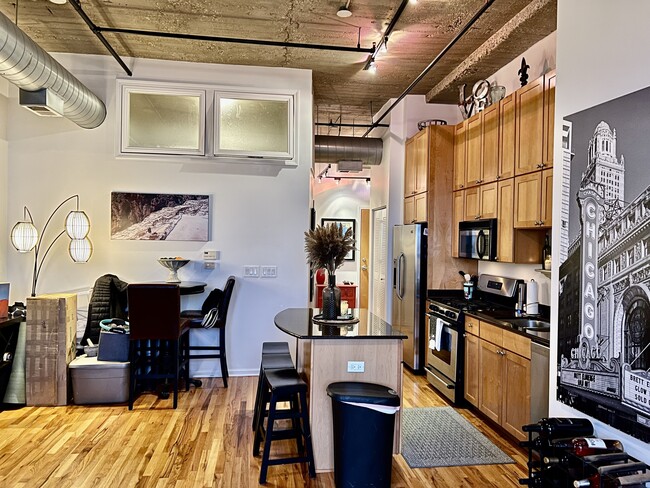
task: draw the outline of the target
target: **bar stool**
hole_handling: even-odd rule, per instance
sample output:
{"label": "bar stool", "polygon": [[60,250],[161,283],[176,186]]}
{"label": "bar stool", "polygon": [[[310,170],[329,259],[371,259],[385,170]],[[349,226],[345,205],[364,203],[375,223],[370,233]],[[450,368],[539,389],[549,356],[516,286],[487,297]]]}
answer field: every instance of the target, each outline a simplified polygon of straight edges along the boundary
{"label": "bar stool", "polygon": [[[261,403],[262,409],[266,411],[266,403],[269,403],[266,429],[264,428],[263,415],[255,433],[253,455],[258,457],[261,443],[264,442],[262,461],[259,480],[260,485],[266,483],[268,467],[275,465],[307,462],[310,478],[316,477],[315,470],[306,397],[307,386],[295,369],[265,370]],[[271,441],[285,439],[295,439],[298,450],[298,455],[293,457],[270,459]],[[291,419],[291,428],[279,430],[275,428],[275,420]],[[277,409],[278,402],[289,402],[291,408],[285,409]]]}
{"label": "bar stool", "polygon": [[285,369],[295,369],[291,356],[288,354],[263,354],[261,363],[253,417],[252,430],[257,431],[260,422],[263,422],[266,414],[266,405],[262,403],[263,390],[266,386],[266,380],[265,376],[267,371]]}
{"label": "bar stool", "polygon": [[[260,415],[260,404],[262,393],[262,388],[264,384],[264,369],[272,369],[295,368],[291,359],[289,347],[287,342],[264,342],[262,346],[262,358],[258,380],[252,426],[252,430],[256,432]],[[275,359],[263,360],[268,356],[283,356],[283,359]]]}

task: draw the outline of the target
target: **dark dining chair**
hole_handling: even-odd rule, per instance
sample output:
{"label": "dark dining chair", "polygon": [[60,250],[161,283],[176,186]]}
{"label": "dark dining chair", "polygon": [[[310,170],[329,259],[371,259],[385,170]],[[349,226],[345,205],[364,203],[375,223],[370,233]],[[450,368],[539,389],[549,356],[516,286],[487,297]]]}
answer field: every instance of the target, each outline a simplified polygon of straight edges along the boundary
{"label": "dark dining chair", "polygon": [[173,284],[131,284],[127,287],[130,331],[130,365],[129,410],[133,409],[134,400],[139,389],[151,389],[163,381],[173,383],[173,409],[177,408],[180,373],[184,372],[185,388],[189,390],[189,320],[180,318],[180,291],[178,286]]}
{"label": "dark dining chair", "polygon": [[[218,344],[212,345],[189,345],[189,359],[220,359],[220,363],[224,387],[228,388],[228,372],[226,350],[226,326],[229,306],[234,288],[235,284],[235,276],[229,276],[223,290],[217,289],[213,290],[205,301],[201,310],[186,310],[181,313],[181,317],[190,319],[190,328],[202,328],[205,326],[219,330],[219,340]],[[204,324],[204,320],[208,314],[212,319],[209,324]],[[201,385],[200,380],[191,380],[197,386]],[[198,351],[199,353],[192,353],[192,351]]]}

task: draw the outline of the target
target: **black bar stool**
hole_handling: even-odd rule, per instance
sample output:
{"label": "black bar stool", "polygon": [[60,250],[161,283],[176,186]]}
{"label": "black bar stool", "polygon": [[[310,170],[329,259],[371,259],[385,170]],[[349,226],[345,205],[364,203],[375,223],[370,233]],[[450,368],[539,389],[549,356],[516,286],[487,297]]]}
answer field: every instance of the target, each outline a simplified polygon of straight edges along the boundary
{"label": "black bar stool", "polygon": [[[262,389],[264,385],[264,373],[265,369],[281,369],[288,368],[293,369],[294,367],[290,354],[289,346],[287,342],[264,342],[262,346],[262,358],[258,380],[252,426],[252,430],[256,431],[260,417]],[[282,359],[270,359],[274,356],[282,356]],[[265,361],[266,357],[270,358]]]}
{"label": "black bar stool", "polygon": [[[307,386],[295,369],[265,370],[263,391],[261,401],[262,410],[266,412],[266,403],[269,402],[268,415],[266,429],[264,427],[263,414],[260,415],[260,421],[255,433],[253,455],[258,457],[261,443],[264,442],[262,461],[259,480],[260,485],[265,483],[269,466],[284,464],[308,462],[309,477],[315,478],[315,471],[308,411],[306,398]],[[270,459],[270,448],[273,440],[295,439],[298,450],[298,455],[293,457]],[[291,428],[278,430],[274,427],[275,420],[291,419]],[[291,408],[285,409],[277,409],[278,402],[289,402]]]}
{"label": "black bar stool", "polygon": [[266,405],[262,403],[263,389],[266,388],[266,380],[265,376],[267,371],[285,369],[295,369],[291,356],[288,354],[268,354],[262,356],[262,360],[258,382],[252,427],[253,431],[257,431],[260,422],[262,422],[266,414]]}

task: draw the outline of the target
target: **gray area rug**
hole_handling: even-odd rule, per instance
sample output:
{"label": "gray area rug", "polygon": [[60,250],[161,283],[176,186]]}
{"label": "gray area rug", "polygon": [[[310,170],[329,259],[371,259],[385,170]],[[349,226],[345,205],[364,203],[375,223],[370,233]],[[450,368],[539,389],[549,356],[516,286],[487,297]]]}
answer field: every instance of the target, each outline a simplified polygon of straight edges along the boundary
{"label": "gray area rug", "polygon": [[473,465],[514,463],[514,460],[507,455],[451,407],[434,407],[430,408],[405,408],[402,413],[402,454],[411,468]]}

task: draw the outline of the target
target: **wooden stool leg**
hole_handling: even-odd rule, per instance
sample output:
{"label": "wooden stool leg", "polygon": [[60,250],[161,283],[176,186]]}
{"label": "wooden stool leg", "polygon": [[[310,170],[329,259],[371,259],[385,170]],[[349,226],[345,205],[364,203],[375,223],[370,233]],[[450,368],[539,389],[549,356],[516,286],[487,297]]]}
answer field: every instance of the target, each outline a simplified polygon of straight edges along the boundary
{"label": "wooden stool leg", "polygon": [[310,427],[308,410],[305,391],[304,390],[300,392],[300,409],[302,420],[302,430],[304,438],[308,463],[309,476],[312,478],[316,477],[314,462]]}
{"label": "wooden stool leg", "polygon": [[290,402],[290,407],[295,416],[292,417],[291,422],[295,437],[298,456],[303,456],[304,452],[303,439],[303,431],[301,427],[301,418],[300,403],[298,397],[298,393],[292,394]]}
{"label": "wooden stool leg", "polygon": [[180,367],[179,352],[180,345],[179,340],[169,341],[172,348],[172,364],[174,369],[173,388],[174,388],[173,395],[173,409],[177,408],[178,399],[179,383],[179,371]]}
{"label": "wooden stool leg", "polygon": [[253,413],[252,430],[256,432],[259,420],[259,411],[261,407],[261,401],[263,381],[263,370],[261,365],[260,370],[257,387],[255,404]]}
{"label": "wooden stool leg", "polygon": [[260,405],[257,413],[258,415],[255,434],[254,440],[253,455],[258,457],[259,453],[259,450],[262,437],[262,433],[264,429],[264,420],[266,405],[269,400],[270,395],[269,392],[269,388],[264,378],[262,380],[262,389],[260,399]]}
{"label": "wooden stool leg", "polygon": [[277,400],[275,393],[272,392],[270,402],[269,412],[267,420],[267,426],[260,473],[259,482],[261,484],[265,484],[266,480],[269,463],[271,443],[273,436],[274,424],[276,412]]}
{"label": "wooden stool leg", "polygon": [[222,327],[218,330],[220,331],[219,335],[220,359],[221,370],[222,374],[222,378],[224,383],[224,387],[228,388],[228,377],[229,377],[227,365],[226,354],[225,331],[225,327]]}

